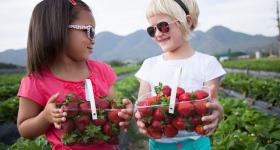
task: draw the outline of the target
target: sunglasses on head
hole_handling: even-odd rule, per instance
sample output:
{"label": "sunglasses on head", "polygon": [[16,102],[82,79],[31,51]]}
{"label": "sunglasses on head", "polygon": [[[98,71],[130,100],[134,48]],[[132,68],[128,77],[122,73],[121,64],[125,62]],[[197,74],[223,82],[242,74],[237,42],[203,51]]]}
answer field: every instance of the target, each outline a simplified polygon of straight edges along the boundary
{"label": "sunglasses on head", "polygon": [[154,37],[157,29],[161,32],[164,33],[168,33],[170,31],[170,27],[169,25],[174,23],[179,21],[177,20],[170,22],[169,23],[165,21],[162,21],[158,23],[154,26],[151,26],[147,28],[147,30],[148,34],[152,37]]}
{"label": "sunglasses on head", "polygon": [[95,28],[93,26],[89,25],[83,26],[85,25],[70,25],[67,27],[71,29],[82,30],[86,30],[87,31],[87,35],[90,40],[93,40],[95,37]]}

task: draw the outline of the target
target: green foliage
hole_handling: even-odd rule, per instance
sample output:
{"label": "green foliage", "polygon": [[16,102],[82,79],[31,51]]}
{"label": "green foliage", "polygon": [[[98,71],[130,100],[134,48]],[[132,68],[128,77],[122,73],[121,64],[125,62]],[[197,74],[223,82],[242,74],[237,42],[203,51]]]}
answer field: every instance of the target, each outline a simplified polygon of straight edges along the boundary
{"label": "green foliage", "polygon": [[225,98],[220,100],[224,108],[225,115],[224,120],[220,124],[213,137],[213,150],[218,150],[222,149],[229,150],[267,150],[274,149],[276,150],[280,148],[280,120],[273,116],[269,116],[264,113],[258,111],[249,107],[246,101],[235,99]]}
{"label": "green foliage", "polygon": [[123,66],[121,67],[113,67],[113,68],[117,75],[120,75],[130,73],[135,72],[141,67],[139,66]]}
{"label": "green foliage", "polygon": [[18,97],[14,97],[12,98],[5,100],[7,101],[0,102],[0,123],[5,122],[15,122],[17,117],[19,101],[19,98]]}
{"label": "green foliage", "polygon": [[23,74],[16,74],[12,75],[0,75],[0,101],[3,101],[9,98],[16,96],[16,94],[17,94],[20,83],[20,81],[23,76]]}
{"label": "green foliage", "polygon": [[254,70],[260,70],[267,71],[280,72],[280,59],[278,58],[266,58],[262,59],[252,59],[236,60],[232,60],[223,62],[222,65],[227,68],[247,69]]}
{"label": "green foliage", "polygon": [[22,138],[19,138],[16,143],[15,143],[7,149],[10,150],[50,150],[52,149],[50,144],[45,138],[45,136],[41,136],[39,137],[34,140],[30,140]]}
{"label": "green foliage", "polygon": [[260,78],[252,77],[242,74],[227,74],[222,82],[222,87],[236,91],[253,98],[257,100],[262,100],[266,101],[272,105],[275,106],[280,106],[280,80],[278,79],[264,78]]}

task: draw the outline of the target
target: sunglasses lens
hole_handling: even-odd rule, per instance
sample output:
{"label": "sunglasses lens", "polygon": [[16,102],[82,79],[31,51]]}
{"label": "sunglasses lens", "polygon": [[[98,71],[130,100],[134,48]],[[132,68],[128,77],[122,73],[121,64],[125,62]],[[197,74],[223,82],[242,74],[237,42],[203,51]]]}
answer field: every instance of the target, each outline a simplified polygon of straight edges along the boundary
{"label": "sunglasses lens", "polygon": [[91,39],[94,39],[95,35],[95,33],[94,28],[90,28],[90,30],[89,35]]}
{"label": "sunglasses lens", "polygon": [[154,37],[155,33],[155,28],[151,26],[152,27],[148,27],[147,30],[148,34],[152,37]]}
{"label": "sunglasses lens", "polygon": [[157,24],[157,28],[158,28],[160,32],[164,33],[168,33],[169,31],[169,24],[166,22],[161,22]]}

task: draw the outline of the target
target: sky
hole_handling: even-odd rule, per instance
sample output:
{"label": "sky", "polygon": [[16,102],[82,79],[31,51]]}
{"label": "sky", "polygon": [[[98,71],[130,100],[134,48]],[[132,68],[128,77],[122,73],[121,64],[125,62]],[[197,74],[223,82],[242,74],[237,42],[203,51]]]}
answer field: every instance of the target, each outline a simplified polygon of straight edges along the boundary
{"label": "sky", "polygon": [[[197,0],[200,10],[199,23],[196,30],[207,31],[213,26],[220,25],[227,27],[234,31],[247,33],[252,35],[261,34],[267,36],[276,36],[278,33],[276,18],[276,0]],[[96,30],[97,34],[101,32],[108,31],[112,32],[116,34],[125,36],[141,29],[145,29],[148,25],[145,15],[145,10],[150,0],[84,0],[92,9],[96,22]],[[0,0],[0,14],[1,18],[0,23],[0,52],[9,49],[17,49],[26,47],[27,35],[30,17],[33,9],[40,0]]]}

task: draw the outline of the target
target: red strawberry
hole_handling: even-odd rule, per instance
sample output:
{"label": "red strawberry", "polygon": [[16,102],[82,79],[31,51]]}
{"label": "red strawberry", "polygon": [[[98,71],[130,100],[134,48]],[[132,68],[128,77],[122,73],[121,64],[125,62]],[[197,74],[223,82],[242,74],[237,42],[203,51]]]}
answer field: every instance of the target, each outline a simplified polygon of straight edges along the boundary
{"label": "red strawberry", "polygon": [[178,131],[177,129],[170,124],[168,124],[164,127],[164,131],[163,131],[165,136],[168,137],[173,137],[177,135]]}
{"label": "red strawberry", "polygon": [[151,126],[156,130],[157,130],[161,131],[163,128],[162,123],[160,121],[154,120],[151,122]]}
{"label": "red strawberry", "polygon": [[195,117],[193,118],[192,119],[192,124],[195,126],[201,125],[202,122],[201,117]]}
{"label": "red strawberry", "polygon": [[110,104],[108,100],[100,98],[96,98],[95,100],[96,108],[105,109],[109,109],[110,108]]}
{"label": "red strawberry", "polygon": [[99,109],[97,109],[97,114],[98,118],[96,120],[92,120],[92,122],[93,124],[98,126],[102,126],[107,122],[106,118],[106,114],[105,110]]}
{"label": "red strawberry", "polygon": [[200,100],[208,97],[208,93],[202,90],[197,90],[194,92],[196,96],[197,101],[198,100]]}
{"label": "red strawberry", "polygon": [[151,97],[144,100],[147,101],[149,105],[156,105],[158,102],[159,96],[155,96]]}
{"label": "red strawberry", "polygon": [[177,111],[181,117],[188,117],[192,115],[193,111],[193,105],[189,102],[182,102],[178,103],[176,107]]}
{"label": "red strawberry", "polygon": [[89,116],[85,115],[80,116],[76,121],[75,119],[75,125],[80,131],[84,131],[87,126],[89,125],[90,121],[90,120]]}
{"label": "red strawberry", "polygon": [[118,134],[119,130],[119,129],[116,125],[108,123],[106,123],[102,128],[103,133],[110,136],[114,136]]}
{"label": "red strawberry", "polygon": [[184,90],[184,89],[180,87],[177,87],[176,98],[177,98],[181,97],[179,96],[186,92]]}
{"label": "red strawberry", "polygon": [[150,105],[148,101],[145,100],[143,101],[138,102],[138,106],[140,107],[138,110],[140,113],[142,117],[148,116],[152,114],[152,108],[149,107]]}
{"label": "red strawberry", "polygon": [[208,111],[206,106],[206,102],[204,101],[195,101],[193,105],[196,113],[201,116],[205,115],[207,112]]}
{"label": "red strawberry", "polygon": [[159,107],[155,109],[153,115],[153,119],[156,120],[160,121],[164,119],[165,115],[165,111],[166,113],[165,109],[162,109]]}
{"label": "red strawberry", "polygon": [[163,86],[162,91],[163,95],[168,96],[172,95],[171,94],[171,89],[168,85],[164,85],[166,86]]}
{"label": "red strawberry", "polygon": [[122,109],[117,109],[115,110],[109,111],[108,114],[108,119],[113,123],[117,124],[118,126],[119,122],[125,121],[124,120],[124,119],[119,117],[118,114],[121,110]]}
{"label": "red strawberry", "polygon": [[61,126],[61,128],[63,133],[67,133],[71,132],[74,128],[74,124],[72,120],[67,120],[67,121],[62,123]]}
{"label": "red strawberry", "polygon": [[172,121],[172,125],[178,130],[185,130],[186,126],[186,124],[184,118],[178,117],[177,117]]}
{"label": "red strawberry", "polygon": [[82,102],[84,103],[80,104],[80,111],[86,114],[91,114],[91,109],[90,102],[86,101],[87,102]]}
{"label": "red strawberry", "polygon": [[63,105],[61,108],[62,110],[67,112],[67,118],[71,118],[75,117],[78,113],[79,108],[78,103],[70,102],[72,103],[66,104],[68,105]]}
{"label": "red strawberry", "polygon": [[191,100],[190,97],[190,93],[187,92],[182,94],[179,96],[179,102],[184,101],[190,101]]}
{"label": "red strawberry", "polygon": [[195,132],[199,134],[204,135],[205,134],[205,130],[204,130],[203,126],[198,126],[195,128]]}
{"label": "red strawberry", "polygon": [[162,132],[157,130],[152,127],[148,127],[147,132],[149,136],[155,139],[157,139],[161,138],[162,134]]}

